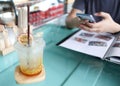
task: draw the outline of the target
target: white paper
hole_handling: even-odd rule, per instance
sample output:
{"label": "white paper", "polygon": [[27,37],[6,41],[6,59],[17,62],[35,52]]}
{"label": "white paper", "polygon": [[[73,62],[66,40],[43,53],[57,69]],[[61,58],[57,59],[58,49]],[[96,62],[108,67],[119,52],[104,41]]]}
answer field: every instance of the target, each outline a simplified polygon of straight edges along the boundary
{"label": "white paper", "polygon": [[[94,56],[98,57],[102,59],[103,59],[104,56],[109,48],[111,44],[115,38],[112,34],[106,33],[99,33],[89,32],[82,30],[81,30],[75,34],[68,39],[64,41],[64,42],[59,45],[60,46],[73,50],[79,52]],[[92,43],[90,42],[93,41]]]}
{"label": "white paper", "polygon": [[112,56],[116,56],[120,57],[120,36],[119,36],[116,41],[112,47],[110,51],[106,56],[107,57]]}

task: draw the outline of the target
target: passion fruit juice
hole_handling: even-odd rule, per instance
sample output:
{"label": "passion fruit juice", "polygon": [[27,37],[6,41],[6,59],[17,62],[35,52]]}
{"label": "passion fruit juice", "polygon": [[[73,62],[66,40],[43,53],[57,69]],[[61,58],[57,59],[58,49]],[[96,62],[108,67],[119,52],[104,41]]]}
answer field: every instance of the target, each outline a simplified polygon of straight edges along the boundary
{"label": "passion fruit juice", "polygon": [[32,64],[33,62],[28,61],[30,62],[25,65],[23,64],[20,65],[20,70],[23,74],[31,76],[31,75],[35,75],[39,74],[42,70],[42,59],[38,59],[36,62],[36,64]]}

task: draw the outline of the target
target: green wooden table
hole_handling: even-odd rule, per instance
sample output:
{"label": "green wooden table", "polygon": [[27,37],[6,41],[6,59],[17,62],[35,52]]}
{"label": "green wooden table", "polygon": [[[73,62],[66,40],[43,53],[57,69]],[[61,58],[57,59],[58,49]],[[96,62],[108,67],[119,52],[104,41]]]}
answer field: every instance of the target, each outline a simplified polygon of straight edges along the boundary
{"label": "green wooden table", "polygon": [[42,32],[45,34],[43,35],[45,42],[46,40],[46,46],[44,52],[44,63],[46,74],[46,78],[44,81],[30,84],[17,84],[15,80],[14,75],[15,67],[19,64],[17,55],[15,51],[5,56],[4,57],[0,56],[0,86],[120,86],[120,65],[115,64],[100,60],[100,59],[90,56],[80,53],[70,50],[57,46],[56,45],[57,41],[58,42],[69,35],[70,34],[76,31],[77,29],[68,30],[67,28],[58,26],[53,24],[51,25],[46,25],[35,30],[34,29],[34,34],[38,32]]}

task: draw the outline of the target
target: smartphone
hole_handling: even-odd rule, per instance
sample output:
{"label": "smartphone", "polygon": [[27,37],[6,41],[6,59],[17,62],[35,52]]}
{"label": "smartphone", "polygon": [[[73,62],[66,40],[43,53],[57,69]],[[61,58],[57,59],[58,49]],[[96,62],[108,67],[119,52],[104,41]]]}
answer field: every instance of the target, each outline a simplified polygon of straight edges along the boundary
{"label": "smartphone", "polygon": [[76,16],[83,20],[89,20],[90,23],[92,23],[96,22],[93,16],[94,15],[89,14],[85,14],[77,13]]}

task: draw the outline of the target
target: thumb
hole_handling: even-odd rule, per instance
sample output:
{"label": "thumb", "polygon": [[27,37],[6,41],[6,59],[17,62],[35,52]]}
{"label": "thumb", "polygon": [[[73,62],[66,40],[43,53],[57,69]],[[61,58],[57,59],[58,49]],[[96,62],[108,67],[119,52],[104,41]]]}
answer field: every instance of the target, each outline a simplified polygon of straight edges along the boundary
{"label": "thumb", "polygon": [[95,13],[95,16],[97,16],[101,17],[105,19],[107,18],[111,18],[110,17],[109,13],[101,12],[97,12],[99,13]]}

